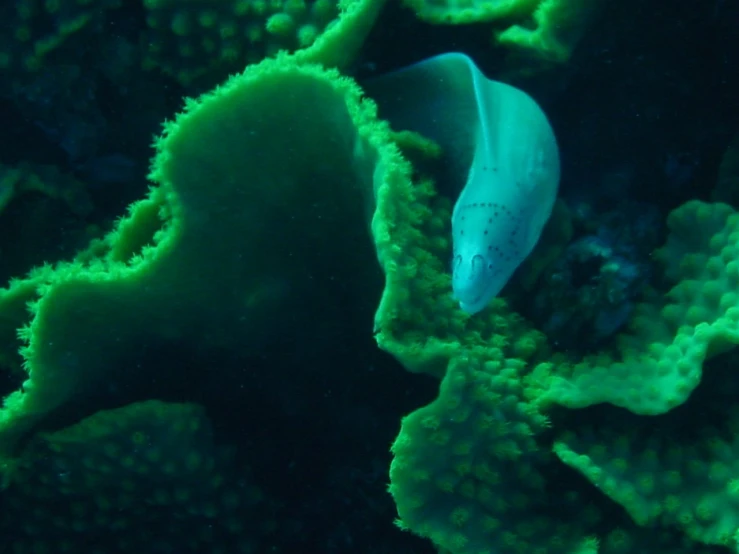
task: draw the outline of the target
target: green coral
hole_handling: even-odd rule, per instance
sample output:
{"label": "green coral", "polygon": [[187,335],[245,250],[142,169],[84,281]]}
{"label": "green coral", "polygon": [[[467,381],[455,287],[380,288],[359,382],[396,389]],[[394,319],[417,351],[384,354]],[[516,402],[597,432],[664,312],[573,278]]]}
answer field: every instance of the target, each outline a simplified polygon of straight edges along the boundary
{"label": "green coral", "polygon": [[567,62],[588,27],[598,15],[608,0],[542,0],[531,15],[532,23],[515,24],[498,33],[496,39],[499,44],[510,49],[516,54],[535,58],[546,62],[561,63]]}
{"label": "green coral", "polygon": [[430,539],[440,548],[456,554],[490,554],[501,552],[596,553],[597,540],[583,533],[590,523],[591,528],[598,520],[589,521],[575,520],[572,506],[560,505],[556,514],[552,509],[546,478],[542,471],[550,461],[546,451],[537,443],[536,436],[548,427],[548,421],[524,396],[520,373],[525,364],[511,360],[502,364],[461,357],[452,361],[441,383],[438,398],[405,418],[393,447],[390,491],[397,505],[401,526]]}
{"label": "green coral", "polygon": [[580,408],[606,401],[639,414],[652,415],[666,412],[685,402],[700,382],[705,359],[733,348],[739,341],[739,296],[735,291],[739,283],[739,251],[735,245],[739,221],[739,216],[727,205],[691,201],[673,211],[668,219],[670,233],[667,243],[656,255],[664,267],[665,277],[675,284],[666,295],[664,304],[645,304],[640,306],[632,321],[630,333],[620,338],[620,360],[587,359],[571,368],[557,368],[545,399],[572,408]]}
{"label": "green coral", "polygon": [[[14,552],[67,553],[85,551],[102,539],[120,550],[198,552],[205,548],[244,553],[258,551],[260,541],[270,528],[270,509],[259,489],[249,481],[248,469],[238,468],[229,450],[216,447],[210,424],[202,408],[195,405],[149,401],[101,412],[60,431],[38,433],[23,449],[19,457],[6,469],[2,524],[5,533],[13,532],[18,538],[13,544]],[[161,531],[153,538],[146,530],[155,525]],[[195,527],[199,533],[188,532]]]}
{"label": "green coral", "polygon": [[440,377],[444,375],[448,362],[462,351],[494,361],[503,361],[508,358],[535,360],[546,354],[545,336],[534,330],[499,297],[482,313],[473,318],[460,311],[451,295],[451,278],[446,267],[451,254],[450,233],[451,204],[448,199],[437,195],[430,180],[419,179],[413,189],[389,188],[385,204],[379,204],[374,236],[380,262],[386,277],[385,289],[375,316],[376,338],[380,347],[391,353],[410,371],[428,373]]}
{"label": "green coral", "polygon": [[669,418],[652,425],[644,421],[599,426],[598,430],[589,426],[578,426],[577,430],[563,433],[554,446],[554,451],[563,462],[575,469],[607,496],[624,507],[638,525],[646,527],[675,527],[691,539],[705,544],[726,546],[736,550],[739,525],[739,467],[736,462],[739,450],[736,432],[739,427],[739,412],[732,406],[724,416],[727,420],[719,428],[703,425],[695,431],[686,429],[677,418]]}
{"label": "green coral", "polygon": [[[425,372],[442,378],[438,398],[405,418],[393,451],[390,490],[395,499],[402,527],[432,540],[442,551],[457,554],[493,552],[624,552],[653,547],[675,552],[700,548],[675,534],[656,532],[653,537],[624,521],[622,531],[598,510],[588,508],[579,493],[583,483],[572,482],[564,498],[575,497],[583,504],[553,506],[549,479],[557,470],[543,421],[557,403],[571,409],[607,402],[641,415],[665,413],[687,402],[701,380],[705,360],[732,349],[737,341],[737,251],[735,245],[739,218],[728,205],[690,202],[673,211],[668,220],[670,234],[667,243],[655,255],[671,288],[663,299],[640,305],[629,329],[612,349],[578,361],[563,353],[549,353],[545,342],[499,298],[475,318],[464,317],[451,300],[445,260],[449,259],[449,201],[435,195],[433,184],[420,174],[414,189],[395,189],[387,204],[377,205],[382,228],[375,236],[387,283],[376,316],[376,336],[380,346],[398,358],[408,370]],[[554,453],[568,465],[579,468],[607,496],[625,506],[638,525],[653,524],[662,505],[635,504],[665,484],[686,495],[678,526],[692,541],[720,545],[733,541],[734,519],[720,519],[719,505],[706,487],[695,487],[709,498],[693,499],[678,478],[684,472],[699,475],[705,465],[662,472],[649,464],[628,479],[604,481],[602,465],[613,462],[615,470],[635,464],[629,455],[621,456],[612,441],[601,446],[590,432],[580,446],[593,449],[602,466],[567,451],[565,433],[554,446]],[[732,490],[735,474],[725,458],[709,452],[695,452],[693,459],[709,460],[709,474],[719,491]],[[427,149],[420,138],[396,137],[411,155]],[[691,520],[701,520],[702,526],[685,527]],[[666,501],[675,513],[675,499]],[[500,450],[500,443],[512,448]]]}
{"label": "green coral", "polygon": [[[147,27],[144,42],[146,46],[144,66],[159,68],[185,85],[204,79],[221,79],[223,75],[243,69],[245,65],[258,62],[281,51],[292,51],[311,48],[325,32],[341,35],[341,47],[347,56],[356,50],[351,43],[361,44],[385,0],[279,0],[204,0],[184,2],[180,0],[145,0]],[[327,60],[325,51],[321,56],[328,66],[337,65]],[[355,25],[360,19],[363,25]]]}
{"label": "green coral", "polygon": [[[421,19],[430,23],[460,25],[469,24],[492,23],[505,28],[494,33],[496,43],[535,60],[559,63],[567,62],[581,37],[608,0],[404,0],[405,4]],[[516,64],[518,71],[527,65],[519,58]]]}
{"label": "green coral", "polygon": [[[381,222],[372,216],[374,204],[386,202],[387,190],[408,188],[408,167],[393,144],[387,127],[375,119],[374,106],[362,100],[358,86],[336,73],[281,57],[254,67],[203,97],[188,101],[185,112],[167,124],[158,144],[151,178],[157,185],[147,198],[133,205],[111,234],[74,262],[59,265],[38,291],[29,324],[20,333],[27,343],[22,351],[28,376],[21,391],[10,394],[0,415],[0,435],[6,454],[19,437],[52,410],[72,403],[105,382],[136,379],[136,371],[119,371],[128,362],[133,344],[156,345],[179,339],[201,348],[227,347],[243,354],[260,352],[276,333],[286,333],[288,324],[315,332],[301,335],[307,344],[324,336],[313,315],[320,312],[328,323],[346,309],[345,302],[329,285],[332,281],[345,282],[346,298],[359,298],[370,287],[379,287],[382,279],[375,265],[370,231],[381,232]],[[297,304],[302,308],[288,321],[273,317]]]}
{"label": "green coral", "polygon": [[432,23],[459,24],[470,24],[529,15],[541,0],[404,0],[405,5],[414,10],[417,16]]}
{"label": "green coral", "polygon": [[[422,137],[390,132],[355,83],[327,67],[344,67],[352,60],[384,3],[379,1],[191,2],[147,1],[151,63],[184,83],[258,60],[283,48],[299,51],[259,63],[187,105],[157,141],[150,195],[133,205],[112,232],[67,263],[39,269],[0,292],[1,362],[25,378],[22,389],[10,394],[0,414],[0,449],[7,463],[8,496],[19,520],[51,487],[75,499],[69,520],[57,521],[59,551],[79,549],[69,538],[117,523],[108,512],[113,505],[131,508],[134,491],[151,506],[172,508],[175,499],[208,520],[218,518],[241,533],[214,469],[216,456],[199,408],[148,404],[100,414],[64,431],[37,432],[52,423],[51,414],[84,412],[88,394],[107,384],[140,378],[130,360],[141,351],[177,340],[196,351],[223,348],[237,354],[260,354],[275,335],[293,330],[274,313],[286,313],[306,344],[326,340],[323,325],[354,309],[353,299],[382,297],[374,319],[377,343],[410,370],[440,377],[439,398],[406,417],[393,448],[390,491],[396,501],[401,525],[453,554],[677,552],[701,550],[693,541],[724,545],[734,542],[736,482],[734,440],[710,438],[681,451],[658,440],[634,446],[627,435],[567,432],[549,426],[548,416],[605,402],[642,414],[662,414],[688,402],[702,378],[705,360],[732,349],[739,338],[737,216],[727,205],[690,202],[670,215],[670,239],[657,255],[671,288],[663,303],[644,304],[614,349],[580,361],[552,351],[545,338],[500,298],[475,318],[461,313],[451,297],[448,271],[451,200],[438,195],[424,162],[411,167],[399,152],[433,163],[439,151]],[[557,61],[567,59],[585,21],[585,3],[496,3],[515,17],[533,18],[538,28],[514,27],[499,36]],[[25,522],[29,552],[50,548],[34,537],[53,517],[42,508]],[[623,506],[636,523],[612,515],[604,496]],[[460,22],[481,17],[471,2],[461,2]],[[204,503],[190,481],[206,487],[222,504]],[[636,527],[655,524],[671,529],[652,533]],[[586,479],[573,480],[564,465],[577,469]],[[197,423],[192,428],[177,429],[180,421]],[[14,352],[20,327],[21,358]],[[183,483],[187,491],[161,489]]]}
{"label": "green coral", "polygon": [[[88,34],[98,32],[107,11],[121,6],[121,0],[98,0],[91,2],[72,0],[20,0],[4,3],[0,9],[0,17],[3,22],[3,29],[0,33],[0,69],[8,75],[20,74],[37,71],[43,67],[48,57],[63,49],[71,42],[80,42]],[[14,84],[15,80],[11,80],[2,84]]]}
{"label": "green coral", "polygon": [[[416,371],[433,357],[442,376],[438,399],[406,417],[393,450],[390,490],[396,501],[402,527],[429,538],[444,551],[456,554],[488,552],[633,552],[657,541],[665,551],[698,550],[698,546],[666,546],[676,540],[656,531],[653,536],[632,527],[619,531],[598,511],[587,510],[576,481],[562,499],[574,494],[576,508],[566,502],[553,506],[549,480],[556,465],[548,454],[551,449],[561,461],[581,472],[601,493],[625,507],[636,526],[674,528],[700,544],[735,547],[739,519],[737,515],[736,410],[729,412],[729,432],[702,429],[698,442],[677,441],[676,426],[658,428],[667,435],[648,433],[649,421],[620,416],[622,427],[602,423],[603,430],[578,427],[577,433],[554,427],[559,439],[548,445],[545,414],[551,413],[553,400],[575,409],[607,401],[638,414],[667,412],[688,401],[701,379],[705,360],[732,349],[737,342],[733,314],[737,309],[733,267],[738,256],[735,246],[739,216],[729,206],[692,201],[675,210],[669,217],[670,236],[658,255],[666,278],[675,283],[662,304],[643,305],[629,335],[620,338],[626,361],[616,363],[605,353],[574,365],[559,353],[538,365],[521,361],[505,339],[506,326],[491,329],[492,340],[481,340],[463,324],[448,334],[441,333],[422,312],[426,296],[414,296],[412,283],[390,298],[386,289],[386,301],[400,298],[392,320],[405,326],[394,335],[379,334],[380,343]],[[503,300],[484,312],[478,325],[496,325]],[[396,227],[401,236],[423,241],[430,235]],[[673,352],[679,357],[647,362],[651,356]],[[627,363],[629,356],[640,356],[641,364]],[[544,351],[533,346],[533,362]],[[403,311],[404,302],[411,302],[416,310]],[[413,316],[422,332],[414,334]],[[582,403],[572,403],[573,390]],[[403,269],[399,264],[389,266],[394,272]],[[432,249],[415,249],[416,255]],[[452,321],[453,307],[446,312]],[[425,218],[432,221],[434,209]]]}

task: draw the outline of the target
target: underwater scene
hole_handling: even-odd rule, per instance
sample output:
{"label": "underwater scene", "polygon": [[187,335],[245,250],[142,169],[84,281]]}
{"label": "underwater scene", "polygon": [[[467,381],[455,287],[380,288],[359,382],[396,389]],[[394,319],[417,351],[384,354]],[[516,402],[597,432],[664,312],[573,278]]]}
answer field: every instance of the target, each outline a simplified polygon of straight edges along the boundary
{"label": "underwater scene", "polygon": [[739,552],[739,0],[3,0],[0,14],[0,554],[735,554]]}

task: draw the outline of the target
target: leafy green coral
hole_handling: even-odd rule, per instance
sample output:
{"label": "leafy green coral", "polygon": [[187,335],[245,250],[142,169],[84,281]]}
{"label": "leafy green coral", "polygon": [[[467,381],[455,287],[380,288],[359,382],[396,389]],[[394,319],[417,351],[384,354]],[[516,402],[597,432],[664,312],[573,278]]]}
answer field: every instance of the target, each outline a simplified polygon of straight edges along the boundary
{"label": "leafy green coral", "polygon": [[[269,507],[258,487],[250,481],[248,470],[239,467],[228,450],[216,447],[211,426],[202,408],[196,405],[148,401],[98,413],[61,431],[39,433],[23,449],[22,453],[5,472],[3,515],[0,525],[5,536],[14,536],[13,552],[62,553],[86,551],[103,540],[117,551],[165,551],[194,552],[201,551],[250,553],[258,551],[260,542],[271,528]],[[147,531],[156,528],[155,535]]]}
{"label": "leafy green coral", "polygon": [[[342,3],[344,28],[334,24],[307,49],[290,58],[282,56],[253,67],[205,96],[191,101],[158,142],[152,178],[156,185],[147,198],[134,204],[112,233],[71,262],[15,282],[0,296],[8,315],[4,335],[29,319],[21,305],[32,302],[31,318],[21,333],[27,378],[23,390],[10,395],[0,415],[0,436],[4,453],[18,452],[19,440],[57,408],[77,403],[130,359],[133,344],[148,346],[177,339],[199,349],[222,345],[240,352],[257,352],[285,322],[273,317],[300,302],[300,312],[335,319],[338,299],[312,283],[351,282],[342,298],[371,294],[380,288],[373,260],[375,253],[387,280],[374,323],[378,343],[410,369],[442,378],[439,399],[407,417],[395,445],[390,487],[404,525],[450,552],[594,552],[598,513],[571,501],[561,514],[549,504],[547,477],[558,461],[549,450],[546,411],[556,403],[575,408],[608,401],[640,413],[660,413],[685,402],[700,379],[704,358],[734,346],[736,217],[727,206],[686,205],[671,216],[672,239],[660,254],[674,287],[666,304],[642,307],[630,335],[622,337],[620,360],[607,354],[578,364],[560,354],[551,356],[544,336],[533,329],[500,298],[474,319],[462,314],[449,294],[449,200],[437,195],[427,174],[414,176],[393,142],[400,137],[391,133],[351,81],[300,61],[340,66],[353,55],[343,40],[351,34],[357,47],[382,3]],[[635,533],[598,529],[603,553],[629,551]],[[566,464],[579,468],[568,455],[563,437],[554,449]],[[267,21],[274,33],[287,29],[287,19]],[[310,329],[316,322],[301,320],[294,323]]]}
{"label": "leafy green coral", "polygon": [[662,303],[642,304],[634,317],[629,334],[621,337],[619,359],[610,359],[606,356],[584,360],[570,368],[554,368],[555,374],[545,398],[571,408],[580,408],[603,402],[626,408],[634,413],[651,415],[664,413],[685,402],[700,381],[705,359],[734,347],[739,341],[739,297],[736,291],[739,281],[739,254],[736,245],[739,216],[727,205],[691,201],[673,211],[668,219],[670,233],[667,243],[657,254],[664,268],[665,276],[673,285]]}
{"label": "leafy green coral", "polygon": [[405,4],[413,10],[419,18],[431,23],[460,25],[465,24],[494,23],[505,29],[496,31],[495,39],[498,44],[536,59],[560,63],[567,61],[585,30],[607,0],[404,0]]}
{"label": "leafy green coral", "polygon": [[[0,416],[0,437],[6,454],[21,436],[53,409],[72,403],[103,383],[136,379],[136,371],[120,371],[146,348],[182,339],[199,348],[226,347],[245,354],[257,352],[278,332],[285,334],[291,326],[315,331],[300,334],[303,341],[321,340],[322,332],[311,314],[321,313],[328,323],[346,308],[344,298],[357,298],[380,285],[369,232],[382,233],[382,224],[372,217],[376,194],[378,203],[409,187],[409,168],[398,152],[385,125],[376,120],[373,105],[362,101],[358,86],[338,74],[282,56],[250,69],[197,100],[188,101],[185,112],[166,125],[164,135],[158,140],[151,178],[157,185],[147,198],[133,205],[111,234],[74,262],[60,265],[40,287],[32,308],[32,319],[20,334],[27,343],[22,352],[28,374],[22,389],[10,395]],[[300,307],[288,320],[274,317],[299,303]]]}
{"label": "leafy green coral", "polygon": [[[704,424],[696,426],[681,420],[686,414],[663,416],[659,421],[626,419],[613,421],[610,425],[580,425],[560,435],[553,450],[563,462],[578,471],[604,494],[625,508],[631,518],[640,526],[649,527],[675,528],[697,542],[736,549],[739,529],[739,470],[737,466],[739,415],[737,408],[723,403],[723,420],[715,426]],[[701,410],[702,402],[688,408],[692,410]],[[702,419],[697,416],[690,418],[694,422]]]}
{"label": "leafy green coral", "polygon": [[[378,344],[398,358],[409,371],[425,372],[442,378],[438,398],[405,418],[394,447],[390,489],[398,508],[401,527],[432,540],[442,551],[457,554],[496,552],[583,552],[688,551],[701,549],[672,531],[637,529],[632,522],[610,521],[584,503],[570,511],[572,504],[552,502],[550,479],[560,461],[579,469],[609,497],[625,506],[637,525],[651,525],[665,508],[661,495],[652,500],[645,495],[670,476],[651,466],[629,479],[604,481],[604,469],[618,452],[598,444],[593,432],[577,444],[581,450],[601,453],[593,464],[568,450],[566,432],[553,446],[545,422],[557,403],[571,409],[607,402],[641,415],[666,413],[687,402],[702,378],[704,361],[736,345],[737,293],[736,213],[727,205],[690,202],[673,211],[668,220],[670,236],[656,255],[669,290],[662,301],[656,294],[639,307],[629,329],[611,348],[580,360],[566,353],[550,353],[545,341],[500,298],[475,318],[464,317],[450,298],[447,272],[449,201],[436,195],[432,183],[420,177],[411,194],[393,196],[390,202],[377,205],[384,232],[376,233],[379,257],[386,275],[386,287],[375,318]],[[717,500],[709,485],[688,489],[677,483],[683,508],[677,526],[690,540],[712,545],[730,544],[736,527],[732,517],[718,507],[731,499]],[[696,475],[709,464],[715,480],[720,472],[723,480],[712,485],[725,496],[737,477],[728,462],[733,450],[719,443],[724,453],[704,451]],[[586,489],[575,480],[563,500]],[[689,470],[680,467],[667,473],[679,475]],[[644,489],[639,497],[633,489],[640,486]],[[404,141],[411,150],[415,141]]]}
{"label": "leafy green coral", "polygon": [[455,554],[492,554],[497,552],[568,553],[596,553],[597,540],[586,535],[586,529],[597,523],[597,516],[589,522],[581,513],[574,522],[572,507],[563,502],[555,513],[551,508],[549,486],[542,471],[552,460],[535,438],[548,427],[548,421],[524,396],[520,372],[526,364],[512,360],[499,364],[461,356],[451,362],[441,383],[438,399],[405,417],[399,435],[393,446],[390,491],[397,505],[401,526],[430,539],[438,546]]}
{"label": "leafy green coral", "polygon": [[[572,433],[557,427],[558,441],[549,444],[544,416],[552,411],[554,401],[573,409],[608,402],[640,415],[666,413],[687,402],[701,380],[705,360],[732,349],[737,342],[736,319],[737,252],[735,247],[739,217],[728,205],[690,202],[673,211],[669,218],[670,238],[657,255],[672,286],[663,303],[643,304],[629,334],[620,337],[623,360],[615,362],[606,352],[575,364],[559,353],[540,364],[520,362],[505,336],[506,326],[493,327],[505,301],[498,300],[476,325],[488,325],[488,340],[482,340],[463,323],[444,336],[416,311],[421,332],[416,336],[408,319],[402,333],[392,336],[380,335],[380,343],[415,370],[432,355],[444,370],[438,399],[406,417],[394,447],[390,490],[396,500],[402,526],[430,539],[445,551],[463,554],[469,552],[580,551],[621,552],[647,547],[653,538],[632,529],[620,533],[598,517],[588,519],[585,505],[577,516],[564,516],[566,505],[553,506],[544,481],[554,467],[550,449],[567,465],[577,469],[605,495],[625,507],[637,525],[674,527],[694,541],[710,545],[735,545],[737,528],[736,503],[735,432],[705,430],[706,436],[684,445],[674,431],[668,436],[647,432],[649,420],[624,419],[621,427]],[[454,310],[437,301],[436,309],[448,309],[448,321],[454,321]],[[734,410],[727,416],[736,430]],[[416,310],[425,303],[415,296]],[[447,366],[438,358],[447,353]],[[534,362],[544,349],[529,358]],[[542,516],[535,524],[531,514]],[[415,342],[421,335],[427,342]]]}
{"label": "leafy green coral", "polygon": [[[331,66],[343,66],[354,55],[386,0],[205,0],[184,2],[180,0],[146,0],[144,4],[147,15],[145,66],[159,68],[185,85],[207,77],[221,78],[226,73],[239,70],[247,64],[258,62],[281,51],[309,50],[313,47],[320,51],[321,62]],[[327,33],[332,35],[326,39],[320,40]]]}
{"label": "leafy green coral", "polygon": [[451,278],[448,271],[448,261],[451,257],[450,228],[451,203],[448,199],[437,195],[431,181],[420,179],[412,189],[387,189],[387,198],[383,197],[384,190],[379,191],[378,210],[374,235],[380,262],[386,277],[385,289],[375,316],[376,338],[380,347],[393,354],[410,371],[428,373],[440,377],[445,374],[448,362],[462,351],[480,355],[492,361],[502,361],[508,358],[531,360],[541,358],[546,352],[545,336],[533,329],[501,299],[496,299],[481,315],[471,317],[461,312],[451,294]]}

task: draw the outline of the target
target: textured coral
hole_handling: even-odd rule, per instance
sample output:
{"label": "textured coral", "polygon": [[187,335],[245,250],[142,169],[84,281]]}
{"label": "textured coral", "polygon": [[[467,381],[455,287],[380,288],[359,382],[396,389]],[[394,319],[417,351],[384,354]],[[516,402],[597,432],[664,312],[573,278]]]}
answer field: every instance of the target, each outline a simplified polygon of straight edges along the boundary
{"label": "textured coral", "polygon": [[144,4],[146,9],[148,30],[144,38],[147,50],[145,64],[160,68],[185,84],[210,73],[218,75],[241,68],[247,64],[257,62],[282,50],[294,50],[312,45],[328,24],[339,15],[337,0],[205,0],[184,2],[180,0],[146,0]]}
{"label": "textured coral", "polygon": [[[188,102],[187,110],[167,125],[158,143],[152,178],[158,185],[145,200],[135,203],[109,236],[71,263],[61,264],[39,290],[31,321],[19,334],[27,344],[22,350],[28,375],[22,388],[7,399],[0,422],[6,453],[24,431],[51,411],[74,402],[101,385],[136,380],[136,371],[120,371],[135,344],[153,346],[177,339],[205,348],[224,347],[246,354],[257,352],[278,333],[285,334],[289,325],[314,329],[316,338],[323,335],[310,314],[321,313],[327,321],[346,307],[331,287],[316,289],[317,283],[344,279],[357,294],[379,280],[369,229],[374,201],[373,191],[406,187],[408,168],[390,141],[387,127],[375,120],[372,106],[362,103],[357,85],[338,75],[282,56],[245,72],[214,92]],[[273,316],[300,301],[301,310],[288,322]],[[317,167],[314,160],[327,158],[331,162]],[[283,130],[290,129],[291,141],[286,143]],[[302,340],[314,340],[301,331]]]}
{"label": "textured coral", "polygon": [[[737,431],[739,427],[739,414],[731,396],[736,394],[736,386],[724,383],[727,373],[722,371],[722,379],[713,380],[703,395],[680,413],[669,414],[658,419],[611,418],[610,423],[599,419],[597,424],[581,424],[559,436],[553,448],[561,460],[578,471],[601,492],[622,506],[637,525],[649,528],[672,528],[703,544],[718,545],[736,549],[739,525],[739,479]],[[702,412],[691,417],[688,410]]]}
{"label": "textured coral", "polygon": [[[200,552],[204,549],[220,548],[222,552],[255,552],[269,526],[269,509],[259,489],[248,480],[248,471],[237,467],[227,451],[215,445],[211,426],[201,407],[190,404],[172,404],[150,401],[98,413],[62,431],[38,433],[6,472],[2,526],[4,545],[12,541],[14,552],[70,553],[84,551],[103,541],[116,552]],[[196,526],[200,533],[188,532]],[[148,529],[157,529],[153,537]]]}
{"label": "textured coral", "polygon": [[583,33],[607,0],[405,0],[405,4],[413,10],[419,18],[434,24],[473,24],[489,22],[507,26],[503,31],[496,31],[496,42],[519,53],[540,60],[559,63],[567,62]]}
{"label": "textured coral", "polygon": [[[739,216],[726,205],[691,202],[671,213],[669,242],[654,256],[669,293],[643,296],[625,333],[597,355],[583,359],[562,351],[500,297],[473,318],[460,312],[449,293],[451,199],[441,196],[423,162],[412,168],[397,151],[431,159],[444,156],[423,138],[391,133],[352,81],[317,66],[345,68],[352,61],[383,5],[382,1],[177,2],[147,1],[147,67],[157,67],[183,85],[237,71],[283,48],[299,52],[264,61],[187,105],[156,143],[152,191],[117,222],[114,231],[67,263],[38,269],[0,291],[0,363],[25,381],[0,410],[0,446],[8,487],[3,496],[3,530],[19,554],[85,550],[91,536],[113,538],[119,551],[242,552],[273,550],[260,542],[266,507],[244,468],[236,468],[246,480],[229,480],[232,461],[217,448],[201,407],[153,402],[101,412],[63,430],[49,429],[100,408],[100,392],[144,380],[162,380],[162,390],[177,380],[150,363],[144,371],[135,363],[164,344],[184,345],[185,352],[262,355],[273,336],[288,336],[304,347],[332,350],[337,343],[325,329],[359,313],[360,302],[374,302],[385,284],[375,321],[376,341],[411,371],[439,377],[439,397],[406,417],[393,447],[390,487],[403,527],[430,540],[445,554],[553,554],[716,553],[714,546],[737,546],[737,415],[729,403],[695,398],[700,386],[724,359],[739,339]],[[101,2],[92,18],[89,3],[28,1],[0,9],[16,30],[0,37],[0,66],[11,69],[13,88],[41,101],[61,71],[35,72],[55,55],[70,54],[117,3]],[[444,2],[428,0],[427,22],[501,20],[514,25],[496,39],[522,53],[557,62],[566,61],[598,2]],[[623,292],[625,277],[610,265],[618,258],[603,237],[571,245],[568,255],[607,259],[596,272],[604,294]],[[694,427],[695,436],[680,435],[681,426],[716,404],[718,424]],[[10,199],[21,179],[6,171],[2,199]],[[661,418],[690,413],[670,428]],[[221,368],[207,367],[209,379],[219,381]],[[146,544],[153,528],[162,542]]]}
{"label": "textured coral", "polygon": [[551,510],[545,474],[541,472],[551,460],[549,454],[537,444],[536,438],[548,425],[546,418],[524,398],[520,372],[526,365],[512,360],[502,364],[461,357],[452,361],[440,387],[439,397],[430,404],[414,412],[403,420],[400,433],[393,446],[394,459],[390,470],[391,484],[390,491],[395,500],[400,518],[399,525],[432,540],[437,546],[456,554],[508,552],[595,553],[597,542],[583,531],[599,521],[596,513],[590,521],[576,519],[576,494],[558,507],[558,514]]}
{"label": "textured coral", "polygon": [[664,266],[665,276],[674,284],[663,303],[643,304],[637,307],[629,333],[621,337],[619,359],[610,361],[606,358],[587,359],[568,370],[559,372],[546,396],[550,400],[573,408],[608,402],[639,414],[657,414],[666,412],[685,402],[701,379],[703,364],[706,358],[732,348],[739,340],[739,297],[735,291],[739,282],[739,253],[735,244],[739,225],[739,216],[727,205],[691,201],[671,213],[668,222],[670,233],[667,244],[656,253]]}

